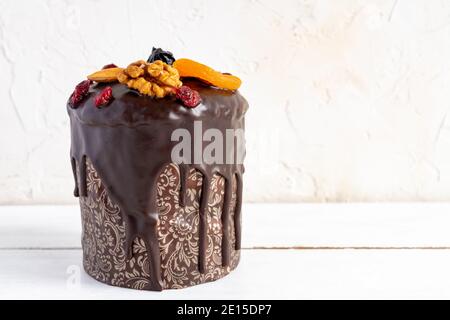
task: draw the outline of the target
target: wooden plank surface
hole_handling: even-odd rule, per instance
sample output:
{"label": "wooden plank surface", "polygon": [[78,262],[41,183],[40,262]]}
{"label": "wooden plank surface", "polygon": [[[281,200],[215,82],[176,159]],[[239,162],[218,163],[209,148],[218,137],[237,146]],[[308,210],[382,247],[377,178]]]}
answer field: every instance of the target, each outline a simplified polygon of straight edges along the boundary
{"label": "wooden plank surface", "polygon": [[[132,290],[107,286],[92,279],[80,270],[81,250],[0,250],[0,299],[24,298],[29,299],[48,299],[52,298],[65,299],[211,299],[345,299],[356,298],[360,299],[397,298],[450,298],[450,278],[447,273],[450,268],[450,251],[446,250],[244,250],[240,266],[230,275],[218,281],[181,290],[169,290],[161,293]],[[74,280],[79,274],[79,282]]]}
{"label": "wooden plank surface", "polygon": [[237,270],[227,277],[216,282],[181,290],[171,290],[160,293],[138,291],[107,286],[92,279],[82,271],[81,264],[79,207],[75,206],[0,206],[0,299],[24,298],[28,299],[71,298],[94,299],[312,299],[422,298],[450,298],[450,279],[447,275],[450,268],[450,213],[450,204],[245,204],[243,220],[244,227],[242,260]]}
{"label": "wooden plank surface", "polygon": [[[245,204],[243,210],[243,248],[306,247],[450,247],[450,203],[421,203],[419,204]],[[0,206],[0,248],[80,248],[81,221],[78,206]]]}

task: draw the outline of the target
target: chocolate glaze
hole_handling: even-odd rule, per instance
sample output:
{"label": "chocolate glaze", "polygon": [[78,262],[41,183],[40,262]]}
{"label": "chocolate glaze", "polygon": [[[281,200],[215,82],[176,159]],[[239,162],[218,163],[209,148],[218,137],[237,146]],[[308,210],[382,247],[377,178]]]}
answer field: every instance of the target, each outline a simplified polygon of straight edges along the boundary
{"label": "chocolate glaze", "polygon": [[[126,243],[129,256],[132,254],[131,247],[133,240],[140,236],[145,242],[150,260],[150,273],[153,290],[162,290],[160,258],[157,234],[158,211],[156,182],[162,168],[171,162],[171,150],[179,141],[171,141],[172,132],[179,128],[187,129],[194,140],[194,121],[202,121],[203,131],[212,128],[219,129],[224,138],[226,129],[244,129],[244,116],[249,104],[238,92],[231,92],[210,87],[193,80],[183,82],[199,92],[202,98],[202,103],[193,109],[186,108],[173,98],[155,99],[141,95],[120,84],[97,84],[92,86],[88,95],[78,108],[74,109],[67,105],[71,126],[71,160],[75,181],[74,196],[87,196],[86,172],[86,156],[91,160],[107,189],[109,196],[121,207],[126,225]],[[199,271],[204,273],[206,263],[207,233],[207,207],[211,178],[215,173],[225,178],[225,190],[222,214],[223,233],[222,244],[222,265],[227,266],[230,262],[229,216],[232,190],[232,178],[237,180],[237,196],[234,220],[236,241],[235,250],[240,249],[240,212],[242,200],[242,176],[244,169],[243,164],[207,164],[202,161],[200,164],[179,164],[181,185],[180,196],[180,206],[185,204],[186,179],[191,168],[198,170],[203,174],[203,181],[200,205],[199,248]],[[94,98],[106,85],[111,85],[114,99],[107,107],[99,109],[94,106]],[[232,152],[224,142],[223,155]],[[79,172],[79,182],[76,175],[77,165]],[[202,150],[209,142],[202,142]],[[244,142],[235,148],[244,148]],[[191,154],[193,158],[194,151],[192,146]]]}

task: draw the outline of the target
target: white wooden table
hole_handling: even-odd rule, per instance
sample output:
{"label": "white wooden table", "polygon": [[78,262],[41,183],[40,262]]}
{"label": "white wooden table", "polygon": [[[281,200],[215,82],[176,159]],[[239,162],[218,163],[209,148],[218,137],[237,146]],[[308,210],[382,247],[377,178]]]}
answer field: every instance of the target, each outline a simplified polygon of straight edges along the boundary
{"label": "white wooden table", "polygon": [[89,299],[94,298],[111,299],[242,299],[387,298],[450,298],[450,204],[422,204],[246,204],[243,209],[243,249],[241,262],[237,270],[219,281],[181,290],[168,290],[160,293],[125,289],[104,285],[92,279],[84,273],[81,267],[80,226],[79,210],[77,206],[0,206],[0,299],[27,298]]}

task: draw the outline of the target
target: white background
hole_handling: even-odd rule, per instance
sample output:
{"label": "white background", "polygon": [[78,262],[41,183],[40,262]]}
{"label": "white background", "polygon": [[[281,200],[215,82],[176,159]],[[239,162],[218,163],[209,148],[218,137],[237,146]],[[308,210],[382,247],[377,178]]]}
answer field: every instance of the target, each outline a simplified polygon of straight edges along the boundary
{"label": "white background", "polygon": [[246,164],[245,201],[387,201],[450,200],[450,119],[447,115],[450,105],[450,2],[443,0],[369,0],[191,1],[112,1],[0,0],[0,204],[52,203],[76,203],[72,196],[73,182],[69,162],[70,135],[65,103],[75,84],[106,63],[125,65],[134,60],[147,57],[153,45],[169,49],[178,57],[188,57],[241,77],[244,82],[241,91],[251,105],[247,118],[248,155]]}

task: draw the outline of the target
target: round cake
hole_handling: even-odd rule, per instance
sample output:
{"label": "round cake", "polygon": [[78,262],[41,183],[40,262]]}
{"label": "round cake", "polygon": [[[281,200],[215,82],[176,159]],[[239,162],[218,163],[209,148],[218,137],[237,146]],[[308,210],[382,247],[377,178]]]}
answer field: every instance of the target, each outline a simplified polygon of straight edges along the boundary
{"label": "round cake", "polygon": [[189,59],[175,60],[170,52],[155,48],[147,61],[140,60],[132,63],[125,68],[109,65],[90,75],[88,79],[77,85],[67,104],[71,127],[71,160],[75,183],[74,195],[79,198],[82,221],[83,267],[88,274],[99,281],[116,286],[147,290],[181,288],[216,280],[226,275],[238,265],[240,255],[243,158],[245,154],[244,117],[249,105],[237,90],[241,81],[233,75],[218,72],[204,65]]}

